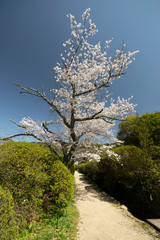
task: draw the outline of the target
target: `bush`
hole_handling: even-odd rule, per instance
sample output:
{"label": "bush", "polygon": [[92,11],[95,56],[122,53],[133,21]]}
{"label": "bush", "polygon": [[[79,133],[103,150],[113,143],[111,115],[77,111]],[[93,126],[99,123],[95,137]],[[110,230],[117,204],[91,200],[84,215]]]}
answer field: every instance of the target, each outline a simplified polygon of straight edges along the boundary
{"label": "bush", "polygon": [[16,213],[14,207],[14,201],[12,195],[8,190],[4,189],[0,186],[0,239],[3,240],[9,240],[16,239],[17,232],[18,228],[17,223],[17,218]]}
{"label": "bush", "polygon": [[79,172],[80,172],[86,175],[91,179],[94,181],[96,181],[98,172],[98,164],[95,160],[91,160],[93,161],[89,161],[84,163],[79,164],[77,168]]}
{"label": "bush", "polygon": [[154,160],[154,162],[160,166],[160,146],[156,146],[155,145],[151,146],[150,151],[150,155],[153,160]]}
{"label": "bush", "polygon": [[132,211],[138,216],[142,218],[153,218],[160,217],[160,208],[159,204],[160,200],[160,172],[158,167],[146,153],[140,149],[136,147],[132,146],[123,146],[125,147],[120,147],[114,150],[118,154],[120,155],[120,167],[118,168],[117,179],[117,183],[115,191],[115,195],[127,204],[131,211]]}
{"label": "bush", "polygon": [[19,218],[21,227],[26,224],[26,222],[33,218],[33,213],[40,213],[41,209],[43,192],[44,192],[43,185],[48,177],[44,170],[47,166],[47,162],[50,160],[54,161],[54,156],[48,149],[37,144],[27,143],[7,143],[0,146],[0,185],[10,190],[12,194],[15,201],[17,211],[19,212],[20,220]]}
{"label": "bush", "polygon": [[66,206],[68,202],[72,200],[74,193],[74,177],[65,165],[59,161],[55,161],[50,167],[48,174],[49,176],[48,180],[45,185],[45,190],[43,198],[43,205],[45,209],[45,210],[49,211],[56,206],[56,208],[60,208]]}
{"label": "bush", "polygon": [[53,152],[44,146],[33,143],[19,143],[13,142],[0,145],[0,184],[3,188],[8,189],[11,193],[14,200],[16,213],[18,214],[18,224],[21,230],[28,222],[33,220],[38,219],[40,214],[43,212],[43,207],[48,210],[45,203],[52,202],[52,206],[54,205],[61,206],[66,204],[73,196],[73,177],[70,172],[58,159]]}
{"label": "bush", "polygon": [[84,174],[87,175],[87,173],[86,168],[89,162],[88,160],[87,162],[79,163],[81,164],[77,165],[77,169],[79,172]]}
{"label": "bush", "polygon": [[98,183],[101,187],[103,189],[108,193],[112,195],[114,195],[115,189],[118,179],[118,171],[121,167],[120,163],[119,163],[114,155],[110,156],[109,157],[107,153],[104,153],[99,163],[98,164],[98,174],[97,179]]}
{"label": "bush", "polygon": [[83,163],[78,166],[78,170],[86,175],[96,182],[101,188],[121,202],[127,206],[133,214],[142,219],[151,218],[160,218],[160,204],[159,206],[160,198],[160,169],[156,163],[151,159],[149,155],[141,149],[137,147],[133,146],[123,146],[114,149],[114,152],[118,154],[119,158],[113,155],[108,157],[107,153],[103,154],[102,158],[98,163],[94,161]]}

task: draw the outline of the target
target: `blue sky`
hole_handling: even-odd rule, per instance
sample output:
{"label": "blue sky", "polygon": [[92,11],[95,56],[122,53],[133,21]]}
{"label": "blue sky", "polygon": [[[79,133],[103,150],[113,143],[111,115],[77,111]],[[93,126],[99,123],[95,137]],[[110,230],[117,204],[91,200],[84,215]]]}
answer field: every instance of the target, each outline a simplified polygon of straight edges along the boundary
{"label": "blue sky", "polygon": [[46,91],[54,87],[54,73],[53,68],[60,59],[60,54],[63,50],[62,43],[68,39],[70,31],[69,24],[69,19],[65,16],[70,12],[79,19],[86,8],[91,8],[91,18],[96,25],[99,31],[93,41],[101,41],[102,44],[107,40],[114,38],[112,45],[113,50],[120,47],[121,43],[125,42],[128,50],[132,51],[137,50],[141,51],[136,57],[136,61],[130,65],[126,75],[121,79],[115,82],[110,89],[116,99],[118,96],[127,98],[133,95],[133,102],[137,104],[136,111],[141,115],[147,112],[151,112],[160,111],[160,10],[160,0],[80,0],[13,0],[0,0],[0,110],[1,114],[0,121],[0,136],[5,136],[19,132],[19,128],[9,121],[11,119],[18,122],[24,117],[30,116],[33,120],[46,120],[51,119],[51,114],[47,105],[42,100],[32,96],[24,94],[19,94],[19,89],[12,82],[16,82],[21,84],[26,87],[30,86],[39,89],[42,82],[45,87]]}

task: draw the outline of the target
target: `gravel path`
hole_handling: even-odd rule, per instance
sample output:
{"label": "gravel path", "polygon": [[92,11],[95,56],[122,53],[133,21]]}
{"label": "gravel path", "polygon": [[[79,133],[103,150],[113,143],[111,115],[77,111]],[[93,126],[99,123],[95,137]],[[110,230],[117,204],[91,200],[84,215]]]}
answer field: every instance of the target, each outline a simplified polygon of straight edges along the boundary
{"label": "gravel path", "polygon": [[136,222],[134,217],[129,213],[125,207],[120,207],[114,199],[105,193],[100,191],[97,187],[90,184],[86,181],[84,175],[77,172],[75,172],[76,189],[75,192],[75,201],[80,213],[79,231],[79,235],[78,239],[83,240],[151,240],[156,239],[152,236],[151,236]]}

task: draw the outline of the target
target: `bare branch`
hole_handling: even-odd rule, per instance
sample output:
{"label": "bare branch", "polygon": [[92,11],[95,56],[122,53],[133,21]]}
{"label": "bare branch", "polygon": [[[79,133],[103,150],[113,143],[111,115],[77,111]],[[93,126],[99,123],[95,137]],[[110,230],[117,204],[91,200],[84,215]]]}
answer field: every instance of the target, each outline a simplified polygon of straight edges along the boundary
{"label": "bare branch", "polygon": [[42,92],[44,96],[46,96],[44,91],[44,87],[42,83],[41,84]]}
{"label": "bare branch", "polygon": [[26,127],[22,126],[13,120],[9,120],[12,122],[17,125],[17,126],[25,129],[25,128]]}
{"label": "bare branch", "polygon": [[[54,105],[46,96],[46,95],[33,88],[29,87],[28,89],[26,88],[25,88],[19,84],[18,83],[14,83],[15,85],[19,87],[23,90],[25,91],[23,92],[19,92],[22,93],[27,93],[32,95],[37,96],[41,98],[50,105],[63,120],[64,124],[69,128],[70,126],[66,119],[66,118],[57,107],[57,106]],[[31,92],[32,91],[34,92]]]}
{"label": "bare branch", "polygon": [[14,138],[20,136],[31,136],[31,134],[27,133],[20,133],[18,134],[12,135],[7,137],[1,138],[0,139],[1,140],[8,140],[12,138]]}
{"label": "bare branch", "polygon": [[45,122],[43,122],[42,125],[45,130],[49,133],[53,134],[56,133],[52,131],[47,128],[47,125],[50,125]]}

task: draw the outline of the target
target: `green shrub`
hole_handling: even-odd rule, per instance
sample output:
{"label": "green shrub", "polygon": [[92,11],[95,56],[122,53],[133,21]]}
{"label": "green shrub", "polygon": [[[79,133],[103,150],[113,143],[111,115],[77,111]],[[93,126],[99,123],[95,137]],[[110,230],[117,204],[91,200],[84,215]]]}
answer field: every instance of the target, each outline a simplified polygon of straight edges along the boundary
{"label": "green shrub", "polygon": [[16,212],[14,206],[14,201],[12,195],[8,190],[4,189],[0,186],[0,239],[3,240],[11,240],[16,239],[17,231],[18,233],[17,217]]}
{"label": "green shrub", "polygon": [[154,160],[154,162],[160,166],[160,146],[156,146],[155,145],[151,146],[150,151],[150,155],[153,160]]}
{"label": "green shrub", "polygon": [[95,160],[91,160],[93,161],[89,161],[84,163],[79,164],[77,168],[78,168],[78,171],[86,175],[91,179],[94,181],[96,181],[98,172],[98,164]]}
{"label": "green shrub", "polygon": [[86,170],[86,166],[87,166],[89,162],[87,161],[88,162],[79,163],[81,164],[77,165],[77,170],[82,173],[86,175],[88,173],[84,170]]}
{"label": "green shrub", "polygon": [[118,154],[119,158],[113,155],[109,156],[106,152],[98,163],[94,161],[88,162],[83,163],[78,165],[78,170],[86,175],[97,183],[101,188],[121,202],[128,206],[129,209],[137,216],[143,219],[160,217],[160,204],[159,206],[160,198],[160,169],[156,163],[152,160],[148,154],[141,149],[137,147],[133,146],[123,146],[114,149],[114,152]]}
{"label": "green shrub", "polygon": [[72,165],[69,170],[70,170],[70,172],[74,175],[76,168],[75,163],[73,164]]}
{"label": "green shrub", "polygon": [[25,143],[7,143],[0,146],[0,184],[4,187],[10,190],[16,203],[16,207],[18,212],[19,212],[21,224],[26,224],[26,220],[28,221],[33,217],[33,213],[39,213],[41,208],[42,202],[42,198],[44,190],[43,188],[43,184],[47,179],[48,177],[44,169],[46,166],[48,161],[54,160],[54,157],[47,148],[37,145],[39,144]]}
{"label": "green shrub", "polygon": [[140,149],[136,147],[132,146],[123,146],[125,147],[120,147],[114,150],[121,157],[120,162],[120,167],[118,168],[117,179],[117,185],[115,190],[115,194],[119,195],[119,196],[129,207],[136,214],[142,218],[151,218],[160,217],[160,208],[159,204],[160,200],[160,172],[158,167],[146,153]]}
{"label": "green shrub", "polygon": [[118,148],[114,150],[119,156],[120,154],[120,163],[121,167],[118,174],[119,182],[124,185],[126,189],[132,189],[139,186],[139,187],[144,184],[145,184],[146,179],[150,179],[152,178],[151,173],[152,169],[156,166],[155,165],[151,159],[144,151],[137,147],[133,146],[124,146]]}
{"label": "green shrub", "polygon": [[13,197],[15,204],[15,209],[17,213],[18,217],[18,224],[21,230],[26,224],[31,221],[38,219],[40,215],[43,211],[43,207],[45,206],[45,210],[49,210],[46,207],[46,203],[50,202],[55,207],[59,207],[66,204],[73,196],[73,188],[74,186],[73,177],[69,170],[60,162],[53,152],[52,152],[46,147],[38,144],[32,143],[19,143],[13,142],[0,145],[0,184],[3,188],[8,189],[11,193]]}
{"label": "green shrub", "polygon": [[72,200],[74,193],[74,177],[65,165],[59,161],[54,161],[48,170],[49,171],[48,173],[49,177],[47,182],[46,182],[44,195],[43,198],[43,205],[45,208],[45,210],[49,211],[56,206],[56,208],[62,207],[66,206],[68,202]]}
{"label": "green shrub", "polygon": [[118,179],[118,172],[121,167],[120,163],[119,162],[114,155],[110,156],[109,157],[107,153],[104,153],[99,163],[98,164],[98,174],[97,179],[98,183],[101,187],[103,189],[108,193],[112,195],[114,194],[115,189]]}

